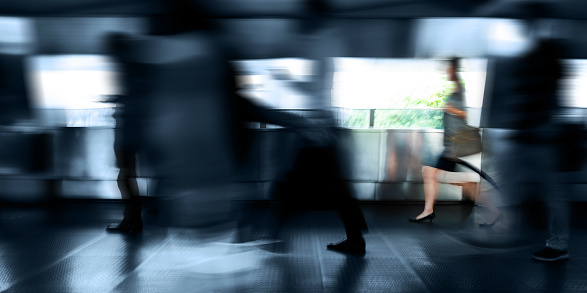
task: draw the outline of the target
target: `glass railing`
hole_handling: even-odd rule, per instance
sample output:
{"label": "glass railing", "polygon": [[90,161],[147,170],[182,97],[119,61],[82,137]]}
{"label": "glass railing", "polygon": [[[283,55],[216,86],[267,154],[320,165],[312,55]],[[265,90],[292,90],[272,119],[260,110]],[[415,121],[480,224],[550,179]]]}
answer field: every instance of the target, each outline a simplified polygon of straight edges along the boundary
{"label": "glass railing", "polygon": [[404,109],[348,109],[340,108],[337,109],[339,125],[348,128],[365,128],[388,129],[407,129],[414,128],[437,129],[442,129],[442,122],[443,112],[439,109],[432,108]]}
{"label": "glass railing", "polygon": [[[431,108],[379,109],[361,109],[331,108],[331,114],[336,120],[337,125],[341,127],[355,129],[367,129],[369,128],[376,129],[443,129],[442,121],[443,117],[442,109]],[[307,109],[275,109],[275,111],[284,112],[311,119],[318,115],[323,115],[325,111],[319,111]],[[261,123],[251,123],[250,128],[282,128],[279,126]]]}

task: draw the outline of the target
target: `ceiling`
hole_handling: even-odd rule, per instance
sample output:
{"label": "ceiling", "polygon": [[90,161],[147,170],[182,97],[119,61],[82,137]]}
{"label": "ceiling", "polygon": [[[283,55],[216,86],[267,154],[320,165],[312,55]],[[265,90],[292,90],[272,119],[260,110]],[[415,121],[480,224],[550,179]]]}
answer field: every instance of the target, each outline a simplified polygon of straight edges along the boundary
{"label": "ceiling", "polygon": [[[193,3],[197,3],[213,16],[223,18],[256,18],[295,17],[306,16],[308,12],[308,2],[319,2],[321,7],[326,7],[324,15],[335,18],[415,18],[438,17],[470,17],[475,15],[491,6],[503,7],[522,2],[551,2],[556,3],[558,12],[557,17],[575,19],[587,19],[587,1],[581,0],[216,0],[212,1],[198,0],[180,0]],[[133,16],[153,14],[164,12],[172,1],[167,0],[18,0],[16,1],[0,1],[0,15],[27,16],[100,16],[124,15]]]}
{"label": "ceiling", "polygon": [[[442,16],[466,16],[478,6],[490,0],[322,0],[323,5],[327,6],[327,15],[333,17],[419,17]],[[128,15],[132,16],[159,13],[166,10],[162,7],[172,1],[160,0],[23,0],[17,1],[0,1],[0,15],[29,16],[53,16],[112,15]],[[245,17],[249,18],[260,17],[297,17],[307,14],[308,0],[216,0],[212,1],[188,0],[186,1],[197,2],[212,14],[218,17]]]}

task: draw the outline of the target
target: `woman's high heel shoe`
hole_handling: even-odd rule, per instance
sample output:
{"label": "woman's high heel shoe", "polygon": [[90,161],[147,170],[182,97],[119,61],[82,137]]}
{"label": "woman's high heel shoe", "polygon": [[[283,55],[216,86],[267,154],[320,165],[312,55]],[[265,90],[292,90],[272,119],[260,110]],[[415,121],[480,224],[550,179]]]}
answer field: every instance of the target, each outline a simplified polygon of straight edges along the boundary
{"label": "woman's high heel shoe", "polygon": [[503,213],[499,213],[501,214],[491,223],[485,223],[479,224],[479,227],[484,228],[490,228],[494,226],[497,222],[502,221],[504,217]]}
{"label": "woman's high heel shoe", "polygon": [[430,224],[432,221],[433,218],[434,220],[435,215],[436,214],[432,213],[426,216],[421,218],[414,217],[407,219],[410,221],[408,222],[413,222],[420,223],[426,220],[430,220]]}

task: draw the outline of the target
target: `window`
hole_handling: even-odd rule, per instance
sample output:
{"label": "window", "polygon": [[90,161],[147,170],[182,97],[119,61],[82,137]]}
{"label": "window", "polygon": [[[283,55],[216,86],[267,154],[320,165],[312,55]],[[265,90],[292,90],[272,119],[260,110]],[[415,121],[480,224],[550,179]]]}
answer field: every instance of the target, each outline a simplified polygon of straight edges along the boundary
{"label": "window", "polygon": [[312,71],[312,61],[298,58],[285,58],[279,59],[244,60],[235,62],[235,66],[239,72],[237,79],[237,83],[240,89],[240,94],[256,101],[266,106],[277,109],[304,109],[307,105],[307,96],[304,92],[297,89],[293,83],[298,82],[306,82],[311,79]]}
{"label": "window", "polygon": [[585,82],[587,79],[587,60],[570,59],[563,61],[566,76],[561,83],[561,93],[563,106],[571,108],[587,108],[587,99],[584,98],[587,94],[587,85]]}
{"label": "window", "polygon": [[[237,85],[239,88],[239,94],[269,108],[285,111],[304,117],[309,114],[312,108],[312,97],[300,85],[311,81],[313,72],[313,61],[299,58],[281,58],[277,59],[242,60],[233,62],[237,72]],[[278,126],[252,123],[252,127],[271,128],[278,128]]]}
{"label": "window", "polygon": [[42,122],[76,127],[114,126],[112,115],[114,111],[114,104],[105,102],[108,96],[118,94],[119,90],[116,84],[116,67],[106,56],[98,55],[44,55],[31,57],[28,62],[30,83],[32,90],[32,105],[41,115]]}
{"label": "window", "polygon": [[[335,74],[333,88],[333,106],[339,109],[340,124],[345,127],[358,128],[425,128],[442,129],[442,113],[441,109],[445,97],[451,90],[454,85],[447,81],[445,72],[446,66],[442,60],[418,59],[349,58],[335,58]],[[462,67],[460,75],[466,90],[465,97],[470,116],[470,124],[478,126],[485,82],[486,68],[486,61],[478,59],[462,60]]]}
{"label": "window", "polygon": [[587,80],[587,60],[571,59],[563,60],[565,76],[560,83],[560,90],[561,104],[564,108],[562,113],[560,113],[563,119],[577,123],[582,123],[587,124],[587,99],[584,98],[587,94],[587,86],[584,81]]}

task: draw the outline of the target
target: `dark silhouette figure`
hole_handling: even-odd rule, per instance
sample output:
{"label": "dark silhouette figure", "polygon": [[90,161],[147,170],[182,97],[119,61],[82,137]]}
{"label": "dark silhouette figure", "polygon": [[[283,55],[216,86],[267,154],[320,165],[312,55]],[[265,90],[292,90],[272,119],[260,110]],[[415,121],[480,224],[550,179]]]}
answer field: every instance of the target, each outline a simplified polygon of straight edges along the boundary
{"label": "dark silhouette figure", "polygon": [[[226,58],[222,53],[223,48],[214,35],[207,31],[190,31],[164,36],[132,36],[114,35],[110,37],[112,52],[122,69],[120,81],[125,91],[117,100],[120,105],[115,116],[117,122],[115,143],[114,147],[119,168],[118,185],[126,205],[123,221],[106,227],[108,231],[128,233],[142,231],[141,205],[136,178],[136,157],[140,149],[144,151],[156,168],[160,191],[186,184],[180,190],[191,186],[220,185],[230,182],[237,166],[248,154],[250,138],[244,124],[250,120],[287,126],[310,140],[320,139],[305,133],[307,128],[314,128],[311,123],[300,117],[263,108],[246,99],[236,95],[235,75]],[[168,59],[168,49],[175,41],[186,47],[178,50],[176,55]],[[198,51],[200,44],[215,49]],[[161,46],[160,51],[149,51],[151,46]],[[193,129],[191,136],[182,132]],[[176,60],[184,60],[181,64]]]}
{"label": "dark silhouette figure", "polygon": [[[512,148],[513,160],[502,169],[510,174],[507,179],[513,181],[511,185],[515,187],[523,186],[510,196],[514,196],[518,204],[531,201],[538,201],[546,205],[548,235],[545,248],[532,254],[532,258],[541,261],[554,261],[569,259],[568,249],[570,218],[569,193],[561,179],[565,172],[577,170],[583,160],[582,142],[583,138],[583,126],[573,124],[564,120],[561,115],[561,106],[559,96],[559,82],[565,75],[564,69],[561,63],[562,49],[561,44],[549,37],[547,23],[537,18],[544,14],[542,7],[535,7],[526,17],[525,25],[528,45],[526,50],[518,56],[501,57],[496,59],[495,68],[500,80],[501,105],[495,116],[503,127],[513,130],[507,142]],[[539,187],[532,191],[528,188],[533,185]]]}
{"label": "dark silhouette figure", "polygon": [[[328,110],[331,102],[331,91],[334,73],[334,64],[332,58],[336,53],[335,39],[326,19],[329,8],[326,1],[316,0],[305,1],[307,13],[307,17],[298,21],[298,31],[299,43],[293,56],[309,59],[313,61],[315,70],[311,80],[307,81],[289,80],[291,87],[310,98],[307,107],[313,109],[307,117],[316,127],[326,134],[329,139],[318,142],[301,142],[291,168],[283,171],[278,177],[273,188],[273,194],[278,203],[280,214],[278,224],[295,210],[303,209],[335,210],[343,222],[347,238],[339,242],[328,244],[327,248],[336,251],[358,255],[363,255],[365,251],[365,242],[362,233],[369,231],[358,201],[352,197],[351,187],[343,178],[347,166],[342,158],[349,157],[344,155],[344,148],[339,137],[343,132],[337,129],[333,113]],[[283,74],[273,77],[283,79]]]}
{"label": "dark silhouette figure", "polygon": [[110,232],[134,233],[142,231],[143,225],[141,217],[141,203],[137,180],[137,157],[144,143],[143,135],[146,111],[144,101],[139,100],[144,94],[145,83],[140,79],[141,71],[140,65],[122,62],[128,53],[120,43],[128,37],[122,34],[113,34],[108,37],[107,43],[110,51],[115,60],[121,65],[121,76],[119,82],[123,89],[123,94],[119,96],[114,101],[117,105],[114,116],[116,122],[114,148],[116,159],[116,164],[119,169],[117,184],[122,197],[125,203],[124,218],[120,223],[108,225],[106,229]]}
{"label": "dark silhouette figure", "polygon": [[296,210],[316,209],[321,210],[333,210],[337,212],[343,223],[346,234],[346,239],[338,243],[329,244],[326,248],[334,250],[357,255],[365,254],[365,242],[362,233],[368,231],[365,220],[358,202],[352,196],[352,192],[348,183],[344,182],[342,173],[344,169],[338,156],[341,152],[335,144],[318,146],[305,145],[298,150],[293,167],[279,180],[275,184],[273,192],[278,204],[280,215],[279,223],[284,221],[286,217]]}
{"label": "dark silhouette figure", "polygon": [[516,145],[526,150],[524,154],[520,153],[520,165],[532,166],[527,160],[532,159],[542,163],[542,169],[536,169],[524,168],[523,172],[526,177],[539,178],[540,182],[543,187],[537,199],[546,204],[548,220],[548,237],[545,249],[532,254],[532,258],[542,261],[552,261],[569,259],[568,249],[570,218],[570,209],[568,199],[568,195],[560,178],[562,172],[571,171],[576,168],[566,156],[582,153],[575,149],[580,146],[580,130],[577,134],[574,127],[555,118],[561,110],[558,92],[559,80],[565,75],[560,60],[561,52],[558,44],[552,40],[546,39],[537,39],[534,48],[520,59],[519,66],[513,68],[515,75],[516,81],[512,89],[515,94],[509,104],[511,113],[513,129],[517,130],[513,138]]}
{"label": "dark silhouette figure", "polygon": [[[215,30],[210,17],[200,18],[203,9],[185,1],[172,1],[177,17],[156,16],[156,27],[170,33],[162,36],[127,38],[114,47],[124,53],[125,83],[132,84],[127,93],[133,94],[134,85],[142,84],[139,91],[148,106],[142,108],[152,111],[148,120],[141,123],[155,128],[149,130],[151,137],[146,139],[148,148],[158,174],[158,189],[161,193],[180,194],[195,189],[205,189],[207,193],[199,196],[215,196],[215,202],[230,201],[232,196],[223,197],[219,188],[232,182],[240,161],[247,156],[249,138],[244,128],[246,121],[258,121],[287,127],[304,139],[305,145],[298,154],[295,165],[278,189],[278,194],[320,194],[323,199],[319,203],[327,203],[327,208],[337,210],[342,218],[347,234],[347,240],[335,245],[328,245],[331,249],[358,254],[366,252],[361,230],[367,227],[358,205],[351,196],[349,187],[343,183],[335,145],[332,141],[332,126],[312,120],[262,107],[236,94],[235,74],[229,63],[231,56],[239,56],[238,48],[228,48],[220,41],[222,32]],[[137,223],[140,218],[140,202],[129,200],[124,220],[110,230],[129,232],[125,227],[131,220]],[[129,176],[122,176],[120,186],[130,191],[134,185],[126,183]],[[224,214],[229,218],[233,218],[228,211],[214,213],[218,221],[227,221],[217,215]],[[121,162],[131,165],[130,159],[121,156]],[[289,207],[291,201],[284,199],[282,207]],[[169,48],[174,48],[174,54],[170,54]],[[150,47],[161,48],[159,52]],[[203,223],[214,224],[211,220]]]}
{"label": "dark silhouette figure", "polygon": [[[584,151],[582,143],[584,139],[584,125],[567,120],[562,116],[559,95],[560,81],[565,75],[561,60],[565,49],[555,35],[556,19],[560,17],[561,3],[554,1],[498,1],[488,5],[486,9],[482,9],[480,15],[488,17],[516,18],[521,20],[523,37],[509,54],[497,50],[494,66],[496,80],[490,114],[487,120],[491,126],[513,130],[512,135],[502,142],[511,148],[512,160],[504,161],[500,171],[504,173],[504,191],[518,204],[530,201],[538,201],[546,204],[548,235],[545,248],[532,254],[533,259],[541,261],[554,261],[569,259],[568,247],[570,219],[569,192],[560,177],[569,171],[576,171],[584,160]],[[530,213],[529,219],[534,222],[537,216]],[[529,189],[532,185],[537,186],[535,190]]]}

